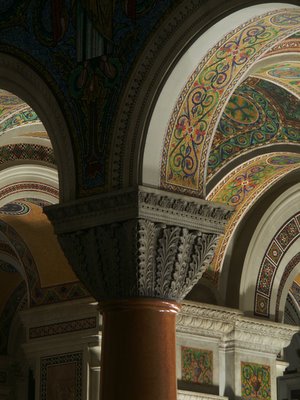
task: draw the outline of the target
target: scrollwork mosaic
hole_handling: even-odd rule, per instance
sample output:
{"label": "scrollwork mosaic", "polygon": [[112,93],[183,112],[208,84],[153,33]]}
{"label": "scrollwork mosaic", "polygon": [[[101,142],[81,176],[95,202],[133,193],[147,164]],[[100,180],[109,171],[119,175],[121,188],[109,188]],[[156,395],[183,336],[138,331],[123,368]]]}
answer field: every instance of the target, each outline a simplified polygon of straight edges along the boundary
{"label": "scrollwork mosaic", "polygon": [[300,128],[300,111],[299,113],[300,102],[297,98],[282,88],[270,82],[254,78],[249,78],[239,86],[229,100],[226,106],[215,133],[208,161],[208,172],[207,179],[210,180],[222,166],[227,165],[229,161],[246,153],[255,148],[276,143],[300,143],[299,126]]}
{"label": "scrollwork mosaic", "polygon": [[258,57],[278,40],[292,34],[299,25],[299,12],[295,10],[273,12],[252,20],[231,32],[209,52],[203,61],[192,74],[182,92],[171,117],[164,145],[161,170],[161,185],[166,189],[200,195],[204,193],[204,183],[206,158],[210,145],[216,121],[225,102],[235,83]]}

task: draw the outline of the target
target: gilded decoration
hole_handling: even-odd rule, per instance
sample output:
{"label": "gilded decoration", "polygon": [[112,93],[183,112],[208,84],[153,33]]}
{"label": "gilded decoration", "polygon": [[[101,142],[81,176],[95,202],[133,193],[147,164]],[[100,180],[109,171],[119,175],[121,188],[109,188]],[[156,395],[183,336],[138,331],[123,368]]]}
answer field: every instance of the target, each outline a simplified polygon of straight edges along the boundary
{"label": "gilded decoration", "polygon": [[193,383],[202,384],[213,384],[213,352],[208,350],[198,349],[187,347],[181,347],[182,367],[182,380]]}
{"label": "gilded decoration", "polygon": [[[205,168],[216,124],[224,106],[234,87],[248,69],[262,54],[276,43],[300,29],[300,14],[298,10],[278,10],[250,20],[226,35],[206,56],[189,79],[178,100],[170,120],[165,140],[162,158],[161,173],[161,187],[174,191],[178,191],[190,194],[203,196],[206,172]],[[248,121],[254,120],[257,114],[253,107]]]}
{"label": "gilded decoration", "polygon": [[[270,242],[262,261],[259,271],[255,292],[255,314],[260,316],[269,317],[270,311],[270,302],[274,279],[282,258],[291,245],[300,237],[300,226],[299,222],[300,212],[290,218],[276,233]],[[299,253],[287,264],[279,286],[276,304],[276,317],[278,318],[280,298],[284,285],[289,275],[299,261]]]}
{"label": "gilded decoration", "polygon": [[272,184],[291,171],[300,167],[300,155],[296,154],[277,153],[273,153],[256,157],[251,160],[244,163],[228,174],[214,189],[208,196],[209,200],[229,205],[235,207],[235,211],[229,221],[225,229],[225,234],[219,241],[216,248],[214,257],[209,267],[209,273],[206,277],[212,279],[216,285],[219,277],[219,271],[221,270],[226,249],[232,234],[245,213],[251,206],[267,189]]}
{"label": "gilded decoration", "polygon": [[270,370],[270,366],[247,362],[241,362],[241,372],[242,400],[271,400],[271,389]]}

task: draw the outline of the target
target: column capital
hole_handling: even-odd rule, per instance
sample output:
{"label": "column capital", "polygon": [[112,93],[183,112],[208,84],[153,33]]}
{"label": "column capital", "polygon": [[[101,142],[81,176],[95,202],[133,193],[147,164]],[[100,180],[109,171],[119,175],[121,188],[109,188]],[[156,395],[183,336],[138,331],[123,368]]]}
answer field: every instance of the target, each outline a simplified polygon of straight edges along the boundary
{"label": "column capital", "polygon": [[183,228],[199,230],[209,233],[223,234],[226,223],[232,214],[233,208],[225,205],[204,200],[192,197],[143,186],[139,186],[135,189],[130,189],[113,192],[76,200],[71,202],[49,206],[44,208],[45,213],[53,224],[56,234],[66,233],[127,220],[132,219],[144,219],[169,225],[181,226]]}
{"label": "column capital", "polygon": [[45,211],[52,223],[61,245],[74,270],[95,298],[100,301],[123,298],[148,297],[179,301],[183,299],[203,274],[212,259],[219,235],[223,233],[225,225],[232,212],[232,208],[198,199],[141,186],[134,190],[120,191],[66,204],[46,207]]}

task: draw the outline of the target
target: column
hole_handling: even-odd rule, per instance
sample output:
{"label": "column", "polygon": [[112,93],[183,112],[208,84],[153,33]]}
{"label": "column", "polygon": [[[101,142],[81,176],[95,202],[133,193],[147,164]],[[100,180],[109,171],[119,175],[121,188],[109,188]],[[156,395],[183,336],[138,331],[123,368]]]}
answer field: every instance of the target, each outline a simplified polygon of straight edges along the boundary
{"label": "column", "polygon": [[177,391],[176,382],[176,369],[175,320],[181,301],[202,276],[213,256],[219,235],[223,233],[225,224],[231,213],[230,208],[200,200],[139,186],[138,189],[108,194],[63,205],[57,205],[46,208],[46,213],[53,224],[60,243],[74,270],[91,293],[99,302],[100,310],[103,315],[103,339],[102,346],[100,400],[118,400],[130,398],[132,400],[175,400]]}

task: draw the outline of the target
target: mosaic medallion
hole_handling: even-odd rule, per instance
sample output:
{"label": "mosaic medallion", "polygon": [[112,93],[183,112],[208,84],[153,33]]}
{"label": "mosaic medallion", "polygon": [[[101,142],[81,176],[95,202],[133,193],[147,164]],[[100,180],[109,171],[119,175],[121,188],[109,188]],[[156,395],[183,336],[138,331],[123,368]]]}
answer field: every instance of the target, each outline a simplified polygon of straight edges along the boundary
{"label": "mosaic medallion", "polygon": [[213,352],[208,350],[198,349],[187,347],[181,347],[182,367],[182,380],[188,382],[200,384],[213,384]]}
{"label": "mosaic medallion", "polygon": [[28,205],[22,202],[12,202],[10,203],[9,203],[0,208],[0,214],[11,215],[24,215],[29,213],[30,211],[30,209]]}
{"label": "mosaic medallion", "polygon": [[242,400],[271,400],[271,393],[270,370],[270,366],[253,363],[245,362],[241,362],[241,370]]}

